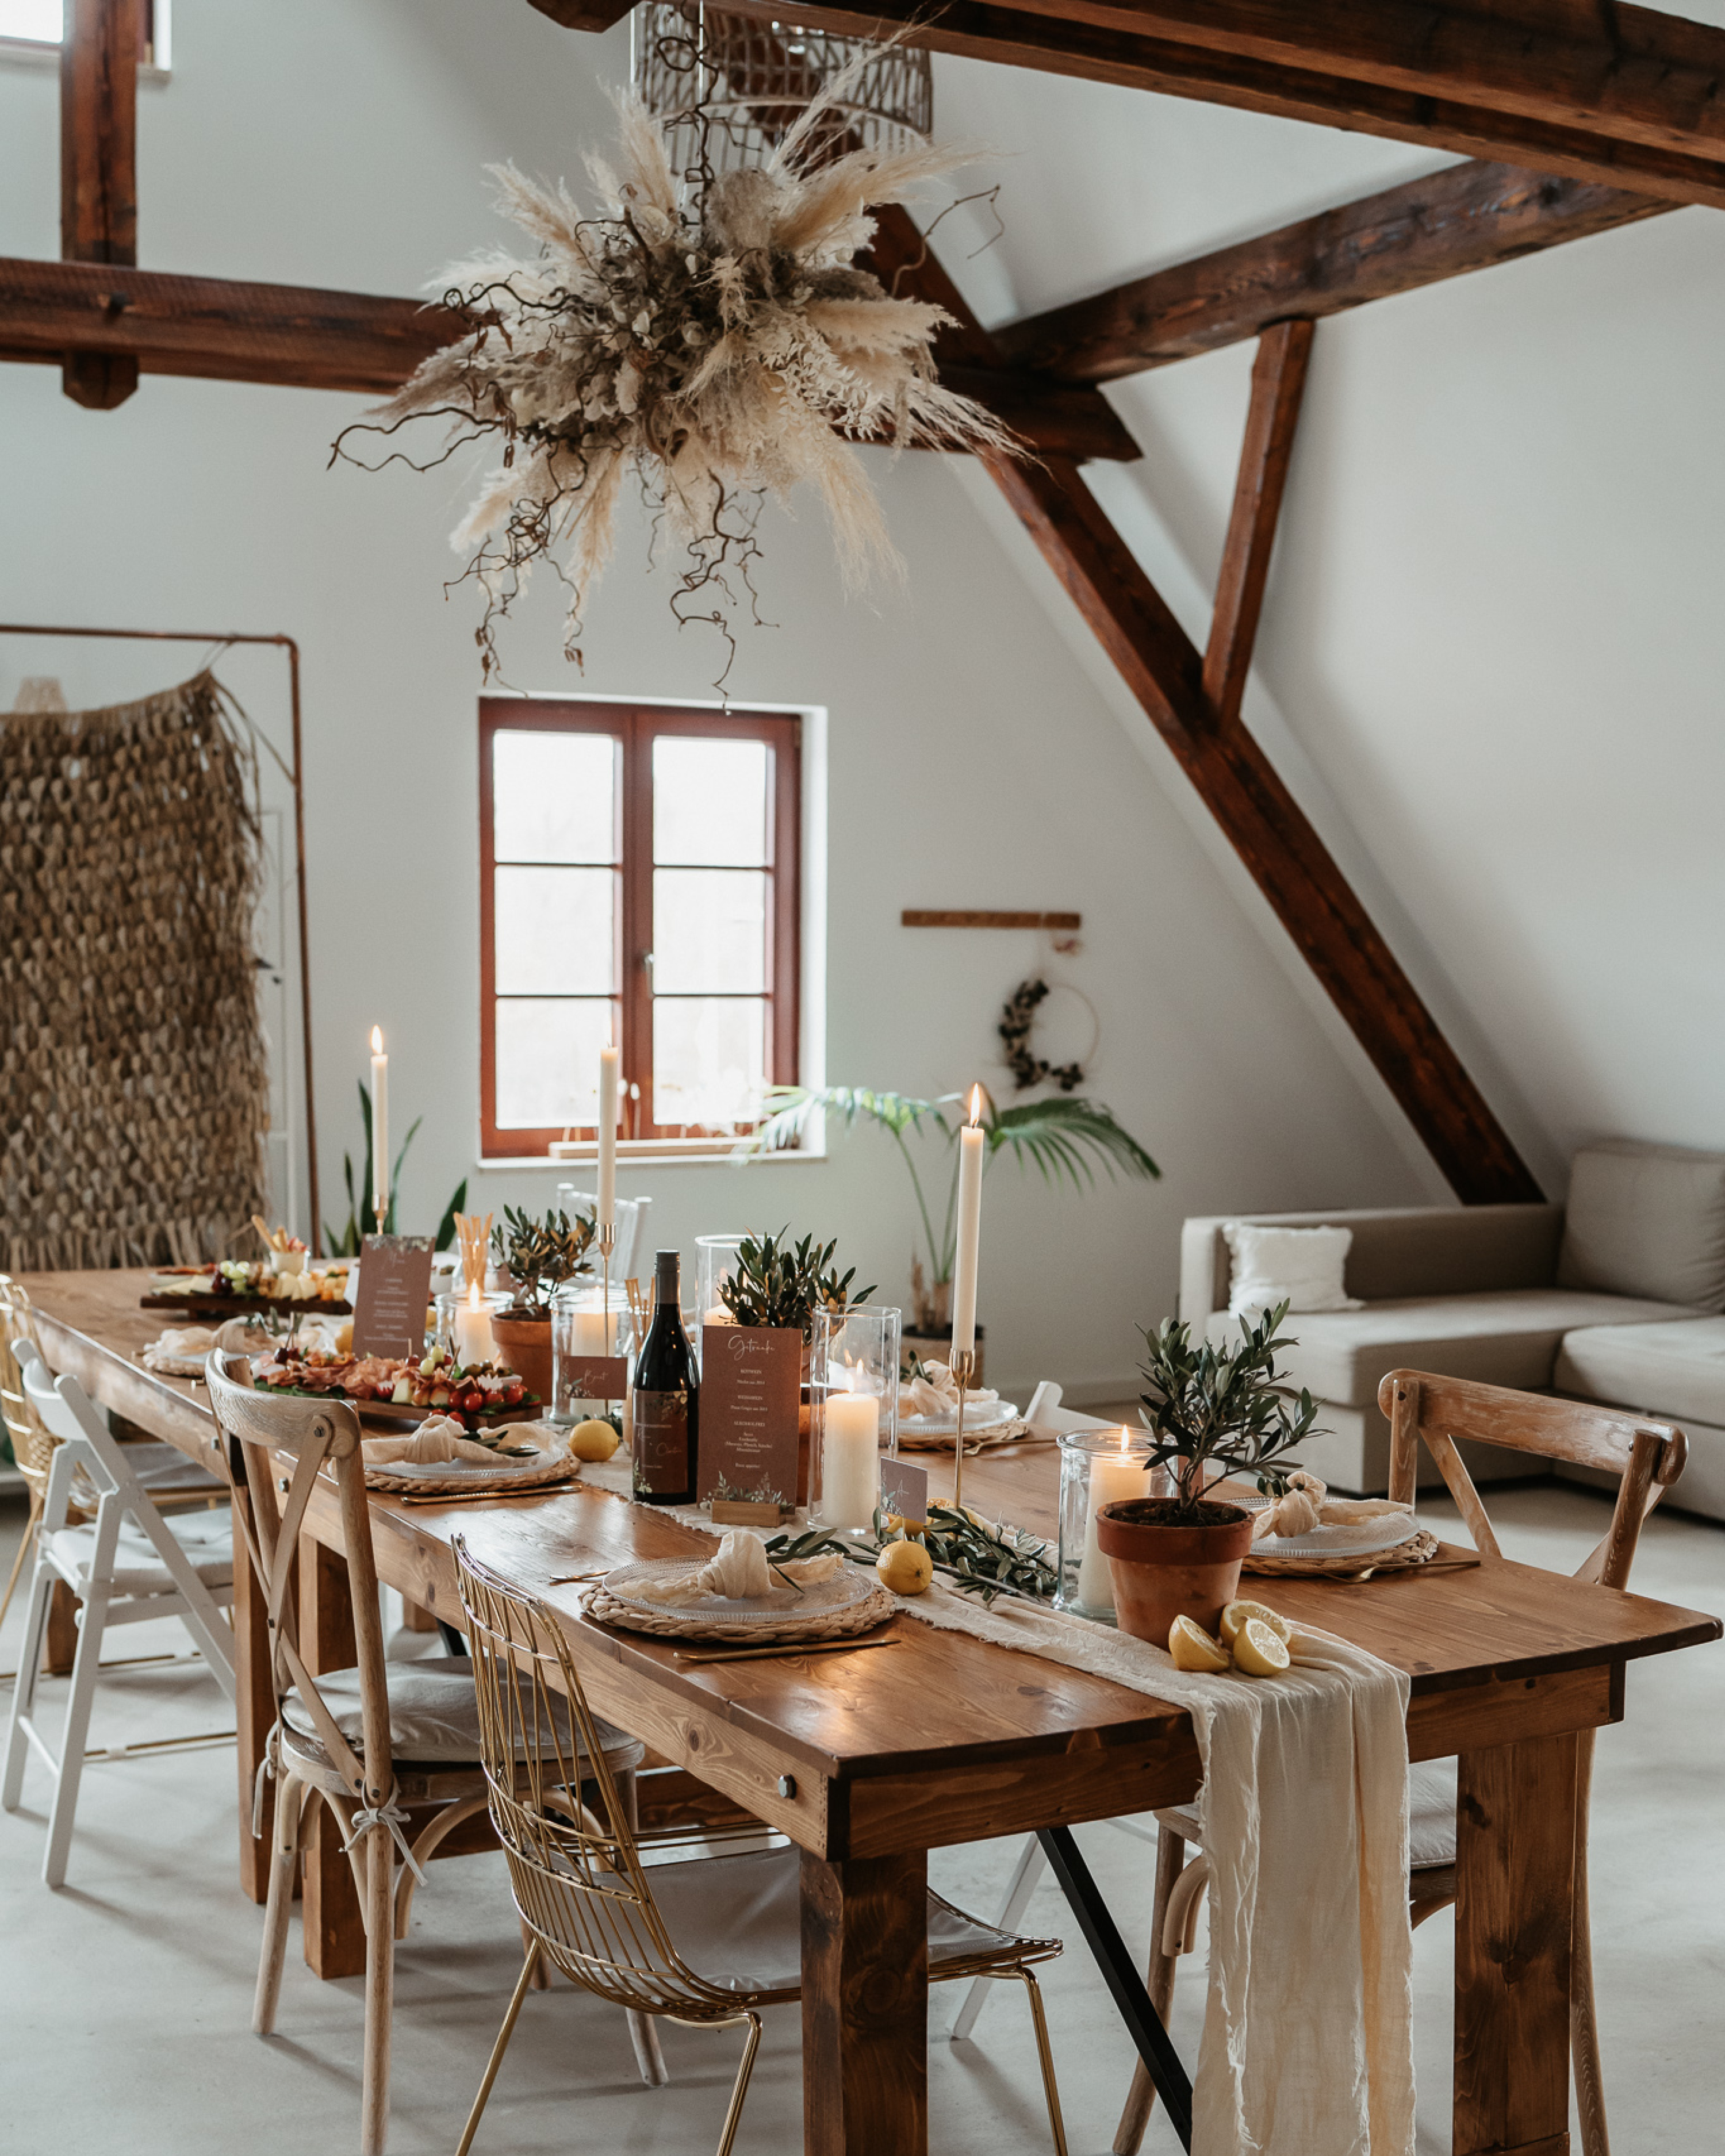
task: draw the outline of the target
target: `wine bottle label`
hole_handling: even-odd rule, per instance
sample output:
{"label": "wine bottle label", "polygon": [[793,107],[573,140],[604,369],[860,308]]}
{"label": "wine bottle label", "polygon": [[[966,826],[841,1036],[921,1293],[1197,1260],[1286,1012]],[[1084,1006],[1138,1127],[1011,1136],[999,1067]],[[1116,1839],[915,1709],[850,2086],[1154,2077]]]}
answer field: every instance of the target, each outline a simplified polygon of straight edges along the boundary
{"label": "wine bottle label", "polygon": [[637,1491],[676,1492],[690,1489],[691,1482],[689,1454],[689,1394],[685,1388],[664,1391],[637,1389],[634,1394],[633,1484]]}

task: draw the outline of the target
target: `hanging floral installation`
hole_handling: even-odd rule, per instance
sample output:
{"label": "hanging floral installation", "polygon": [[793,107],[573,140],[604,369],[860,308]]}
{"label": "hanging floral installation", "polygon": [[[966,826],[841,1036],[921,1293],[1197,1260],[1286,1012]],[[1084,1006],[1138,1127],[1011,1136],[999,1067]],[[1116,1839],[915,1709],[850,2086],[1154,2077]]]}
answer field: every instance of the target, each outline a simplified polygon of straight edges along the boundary
{"label": "hanging floral installation", "polygon": [[623,489],[632,476],[685,556],[672,611],[717,625],[729,649],[743,593],[753,618],[757,522],[763,503],[810,484],[825,504],[847,588],[860,586],[875,567],[901,567],[855,443],[889,439],[898,445],[1018,453],[1022,446],[988,411],[937,381],[932,341],[949,316],[937,305],[896,297],[855,260],[875,230],[870,209],[896,203],[976,154],[915,141],[905,148],[846,146],[842,109],[851,69],[814,95],[762,164],[718,172],[704,145],[684,170],[675,169],[670,128],[630,95],[614,95],[620,137],[615,164],[593,152],[584,159],[601,212],[588,217],[562,182],[554,190],[506,166],[491,167],[500,209],[539,244],[531,260],[501,253],[458,266],[444,301],[470,324],[465,336],[424,361],[397,397],[334,445],[338,456],[354,431],[393,434],[417,421],[448,421],[451,437],[422,470],[480,437],[497,437],[503,454],[452,539],[486,602],[477,635],[487,676],[497,668],[496,632],[540,560],[549,560],[570,591],[565,649],[578,661],[582,610],[611,552]]}

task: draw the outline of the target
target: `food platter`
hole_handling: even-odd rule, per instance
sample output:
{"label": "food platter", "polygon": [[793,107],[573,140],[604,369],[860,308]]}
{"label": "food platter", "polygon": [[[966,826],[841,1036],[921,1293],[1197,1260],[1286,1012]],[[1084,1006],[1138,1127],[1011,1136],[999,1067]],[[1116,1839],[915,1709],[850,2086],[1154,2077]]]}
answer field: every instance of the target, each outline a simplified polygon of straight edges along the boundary
{"label": "food platter", "polygon": [[345,1299],[292,1298],[271,1296],[259,1293],[226,1296],[169,1292],[141,1296],[139,1308],[154,1312],[181,1312],[189,1317],[220,1319],[267,1314],[339,1317],[352,1315],[352,1305]]}
{"label": "food platter", "polygon": [[270,1396],[340,1401],[353,1409],[363,1424],[411,1427],[434,1417],[454,1419],[468,1428],[498,1428],[516,1422],[534,1422],[541,1419],[544,1402],[536,1394],[526,1394],[516,1405],[491,1411],[461,1411],[450,1407],[416,1406],[405,1403],[367,1399],[347,1395],[338,1388],[321,1389],[269,1385],[254,1382],[254,1389]]}

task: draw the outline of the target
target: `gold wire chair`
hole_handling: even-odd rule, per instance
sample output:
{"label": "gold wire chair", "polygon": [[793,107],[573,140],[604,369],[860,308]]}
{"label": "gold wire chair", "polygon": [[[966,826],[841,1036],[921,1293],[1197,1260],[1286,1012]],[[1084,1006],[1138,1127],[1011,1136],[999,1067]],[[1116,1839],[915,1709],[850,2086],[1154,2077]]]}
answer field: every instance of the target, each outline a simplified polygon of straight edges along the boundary
{"label": "gold wire chair", "polygon": [[[760,2009],[800,1998],[798,1851],[787,1847],[644,1867],[628,1805],[619,1799],[582,1686],[552,1612],[470,1555],[459,1536],[452,1543],[474,1661],[492,1821],[506,1854],[516,1907],[531,1943],[456,2154],[467,2156],[541,1955],[580,1987],[625,2008],[697,2026],[747,2025],[747,2035],[719,2142],[718,2156],[730,2156],[761,2037]],[[1019,1937],[969,1917],[932,1892],[928,1895],[930,1982],[991,1975],[1022,1980],[1029,2002],[1055,2151],[1066,2156],[1066,2144],[1041,1992],[1029,1965],[1059,1955],[1061,1941]],[[568,1794],[580,1785],[567,1745],[570,1720],[588,1761],[603,1818]]]}

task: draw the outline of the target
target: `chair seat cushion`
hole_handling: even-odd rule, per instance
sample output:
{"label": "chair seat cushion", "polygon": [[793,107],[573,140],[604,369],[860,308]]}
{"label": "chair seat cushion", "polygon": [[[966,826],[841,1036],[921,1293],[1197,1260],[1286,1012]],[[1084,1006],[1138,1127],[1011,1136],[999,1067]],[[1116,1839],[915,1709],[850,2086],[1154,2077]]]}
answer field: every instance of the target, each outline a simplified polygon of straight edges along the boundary
{"label": "chair seat cushion", "polygon": [[[480,1759],[482,1747],[473,1663],[467,1657],[444,1656],[384,1665],[390,1704],[391,1752],[397,1764],[473,1765]],[[359,1671],[351,1668],[317,1675],[317,1690],[344,1737],[357,1752],[363,1748]],[[645,1753],[639,1741],[600,1721],[598,1727],[606,1758],[614,1773],[638,1767]],[[297,1691],[290,1689],[283,1701],[282,1717],[293,1733],[318,1743],[317,1727]],[[575,1742],[566,1709],[557,1709],[557,1738],[566,1756]],[[526,1758],[527,1748],[517,1738],[516,1757]]]}
{"label": "chair seat cushion", "polygon": [[[1450,1865],[1455,1859],[1456,1761],[1451,1758],[1410,1764],[1409,1768],[1409,1869],[1414,1871]],[[1189,1843],[1202,1846],[1196,1804],[1162,1810],[1156,1814],[1158,1821]]]}
{"label": "chair seat cushion", "polygon": [[[685,1964],[720,1989],[740,1993],[796,1992],[801,1983],[800,1856],[795,1846],[653,1867],[647,1875],[670,1938]],[[927,1931],[931,1975],[947,1964],[978,1957],[1008,1964],[1032,1943],[971,1917],[931,1891],[927,1897]]]}
{"label": "chair seat cushion", "polygon": [[1647,1324],[1693,1315],[1680,1306],[1579,1291],[1525,1289],[1369,1303],[1358,1312],[1307,1314],[1289,1321],[1287,1329],[1295,1342],[1281,1358],[1290,1389],[1308,1389],[1317,1399],[1363,1408],[1374,1404],[1379,1380],[1392,1369],[1405,1367],[1522,1390],[1550,1388],[1560,1344],[1573,1329]]}
{"label": "chair seat cushion", "polygon": [[[231,1587],[234,1572],[232,1513],[225,1507],[217,1511],[197,1512],[163,1520],[169,1532],[187,1553],[200,1580],[208,1588]],[[117,1594],[155,1594],[176,1591],[176,1584],[149,1537],[128,1517],[122,1520],[116,1545],[111,1584]],[[87,1591],[95,1554],[96,1530],[93,1523],[60,1528],[47,1537],[49,1555],[56,1568],[78,1593]]]}
{"label": "chair seat cushion", "polygon": [[1714,1427],[1725,1425],[1725,1317],[1684,1321],[1584,1328],[1568,1333],[1558,1356],[1554,1383],[1560,1390],[1648,1414],[1694,1420]]}
{"label": "chair seat cushion", "polygon": [[175,1446],[166,1443],[128,1441],[121,1447],[126,1464],[141,1486],[155,1495],[186,1492],[226,1496],[228,1485]]}

